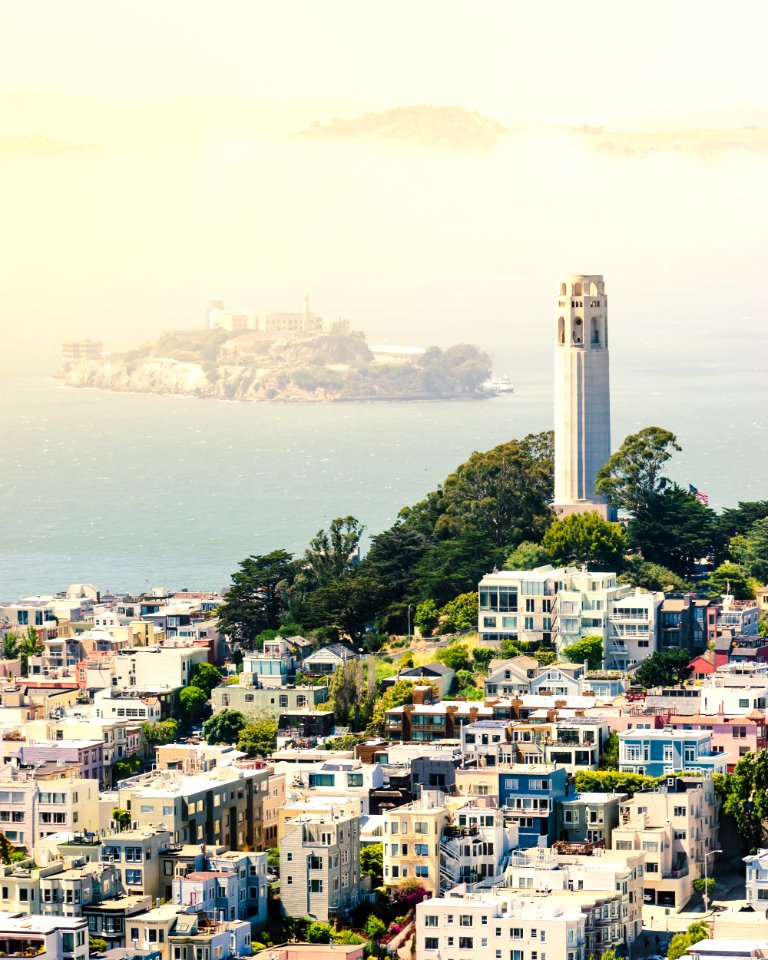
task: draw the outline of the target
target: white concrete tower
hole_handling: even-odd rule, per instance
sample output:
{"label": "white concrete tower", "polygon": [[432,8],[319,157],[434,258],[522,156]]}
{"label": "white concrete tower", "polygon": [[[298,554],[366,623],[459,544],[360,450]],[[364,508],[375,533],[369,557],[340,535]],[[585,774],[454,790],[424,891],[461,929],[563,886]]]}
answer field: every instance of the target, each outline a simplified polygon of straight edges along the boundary
{"label": "white concrete tower", "polygon": [[555,363],[555,511],[560,516],[578,512],[597,511],[607,517],[610,511],[602,497],[595,494],[594,486],[597,472],[610,457],[610,407],[607,302],[602,275],[570,275],[561,279],[557,304]]}

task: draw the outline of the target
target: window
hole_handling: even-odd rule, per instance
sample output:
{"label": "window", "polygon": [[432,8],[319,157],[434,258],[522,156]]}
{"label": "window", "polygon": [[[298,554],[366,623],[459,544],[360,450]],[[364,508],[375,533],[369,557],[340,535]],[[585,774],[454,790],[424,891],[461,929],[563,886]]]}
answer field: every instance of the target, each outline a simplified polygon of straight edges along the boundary
{"label": "window", "polygon": [[438,927],[438,915],[426,915],[424,918],[424,926],[434,928]]}
{"label": "window", "polygon": [[419,878],[429,878],[429,869],[428,865],[415,865],[415,876]]}
{"label": "window", "polygon": [[425,950],[438,950],[439,946],[439,938],[435,937],[426,937],[424,941],[424,946]]}
{"label": "window", "polygon": [[429,844],[417,843],[414,846],[416,855],[421,856],[429,856]]}
{"label": "window", "polygon": [[142,881],[142,871],[137,869],[126,869],[125,874],[125,882],[129,885],[141,885]]}
{"label": "window", "polygon": [[534,618],[526,616],[524,619],[524,629],[527,631],[534,631]]}
{"label": "window", "polygon": [[473,949],[473,937],[459,937],[459,949]]}
{"label": "window", "polygon": [[472,915],[460,915],[459,920],[459,926],[473,926],[473,919]]}
{"label": "window", "polygon": [[414,832],[417,834],[429,834],[429,826],[428,822],[420,821],[415,821]]}

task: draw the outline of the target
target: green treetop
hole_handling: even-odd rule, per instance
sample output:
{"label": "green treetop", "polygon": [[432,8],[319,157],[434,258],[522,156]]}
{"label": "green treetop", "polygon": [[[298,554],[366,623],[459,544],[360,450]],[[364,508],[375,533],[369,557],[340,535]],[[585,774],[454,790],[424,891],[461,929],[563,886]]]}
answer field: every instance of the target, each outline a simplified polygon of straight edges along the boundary
{"label": "green treetop", "polygon": [[674,452],[680,450],[674,434],[660,427],[647,427],[635,434],[628,436],[619,448],[598,472],[595,486],[596,492],[605,496],[612,506],[634,514],[647,507],[652,497],[662,492],[669,482],[660,472]]}
{"label": "green treetop", "polygon": [[574,565],[586,565],[590,570],[617,571],[623,567],[626,544],[626,537],[621,526],[604,519],[595,511],[573,514],[554,521],[544,535],[542,545],[555,566]]}

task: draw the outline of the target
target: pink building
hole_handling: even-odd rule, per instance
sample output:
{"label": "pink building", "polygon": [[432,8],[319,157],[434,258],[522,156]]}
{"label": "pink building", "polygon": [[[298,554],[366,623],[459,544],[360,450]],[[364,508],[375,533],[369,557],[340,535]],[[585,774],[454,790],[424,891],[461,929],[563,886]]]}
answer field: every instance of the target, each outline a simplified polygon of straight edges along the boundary
{"label": "pink building", "polygon": [[21,745],[18,756],[21,763],[27,765],[48,761],[56,763],[60,761],[66,766],[77,764],[80,769],[79,777],[86,779],[94,779],[103,784],[104,766],[104,743],[98,740],[89,740],[64,739],[53,741],[40,741]]}

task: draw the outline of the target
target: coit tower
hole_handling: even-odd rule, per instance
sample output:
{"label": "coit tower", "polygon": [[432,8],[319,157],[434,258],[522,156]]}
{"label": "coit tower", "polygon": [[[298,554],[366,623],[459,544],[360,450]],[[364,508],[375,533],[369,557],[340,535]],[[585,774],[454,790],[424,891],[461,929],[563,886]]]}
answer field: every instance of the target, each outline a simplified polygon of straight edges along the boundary
{"label": "coit tower", "polygon": [[604,499],[596,494],[594,487],[597,473],[610,456],[610,410],[607,299],[602,275],[567,275],[560,282],[556,316],[555,373],[555,511],[560,516],[578,512],[595,511],[606,517],[611,513]]}

